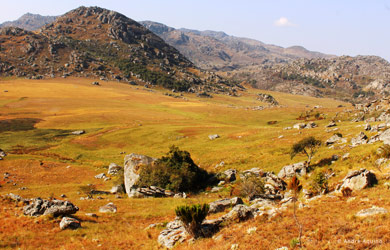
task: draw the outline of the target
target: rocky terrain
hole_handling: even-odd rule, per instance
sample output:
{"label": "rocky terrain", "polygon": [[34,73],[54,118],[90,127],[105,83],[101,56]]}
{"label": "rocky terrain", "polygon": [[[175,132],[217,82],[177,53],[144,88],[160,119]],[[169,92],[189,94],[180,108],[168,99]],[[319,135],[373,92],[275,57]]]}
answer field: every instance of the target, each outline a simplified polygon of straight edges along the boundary
{"label": "rocky terrain", "polygon": [[226,89],[228,83],[216,75],[199,70],[178,51],[141,25],[119,13],[96,7],[81,7],[65,14],[52,23],[34,33],[18,28],[4,28],[0,30],[0,74],[4,76],[15,76],[36,79],[51,77],[60,77],[79,76],[93,78],[97,78],[101,80],[115,80],[127,82],[132,84],[153,85],[159,85],[171,89],[194,92],[214,91],[230,92]]}
{"label": "rocky terrain", "polygon": [[57,16],[44,16],[37,14],[26,13],[18,19],[14,21],[8,21],[1,24],[0,23],[0,28],[7,27],[16,27],[29,31],[33,31],[38,29],[42,27],[47,24],[54,22],[56,20]]}
{"label": "rocky terrain", "polygon": [[261,65],[279,63],[285,63],[295,59],[304,58],[310,59],[315,58],[330,58],[334,56],[321,53],[309,51],[300,46],[296,46],[285,48],[279,46],[267,44],[253,39],[230,36],[223,32],[211,31],[202,31],[186,29],[176,29],[157,22],[147,21],[142,21],[141,24],[165,40],[169,44],[176,48],[199,67],[212,70],[221,71],[229,71],[242,68],[246,66],[255,65]]}

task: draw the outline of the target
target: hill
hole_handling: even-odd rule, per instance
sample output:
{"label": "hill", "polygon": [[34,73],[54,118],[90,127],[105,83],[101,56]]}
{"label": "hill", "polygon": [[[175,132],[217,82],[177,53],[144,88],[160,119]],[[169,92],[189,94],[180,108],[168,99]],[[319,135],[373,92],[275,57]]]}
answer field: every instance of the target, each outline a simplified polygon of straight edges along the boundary
{"label": "hill", "polygon": [[47,24],[54,22],[56,20],[57,16],[44,16],[37,14],[26,13],[15,21],[8,21],[1,24],[0,23],[0,28],[7,27],[15,27],[30,31],[36,30],[42,27]]}
{"label": "hill", "polygon": [[176,29],[157,22],[147,21],[142,21],[141,24],[162,38],[169,44],[176,48],[199,67],[207,69],[227,71],[240,68],[254,64],[259,65],[286,62],[300,58],[305,58],[309,59],[316,58],[330,58],[334,56],[328,55],[322,53],[309,51],[302,47],[297,46],[286,48],[274,45],[267,44],[253,39],[230,36],[223,32],[211,31],[202,31],[186,29]]}
{"label": "hill", "polygon": [[48,77],[65,77],[74,76],[96,78],[103,80],[112,79],[138,84],[157,85],[176,90],[196,92],[211,91],[223,91],[228,92],[229,87],[225,81],[219,77],[210,73],[199,70],[185,57],[173,47],[167,44],[160,38],[133,20],[119,13],[96,7],[80,7],[59,17],[52,23],[45,26],[35,33],[17,28],[4,28],[0,30],[0,74],[4,76],[16,76],[37,79]]}

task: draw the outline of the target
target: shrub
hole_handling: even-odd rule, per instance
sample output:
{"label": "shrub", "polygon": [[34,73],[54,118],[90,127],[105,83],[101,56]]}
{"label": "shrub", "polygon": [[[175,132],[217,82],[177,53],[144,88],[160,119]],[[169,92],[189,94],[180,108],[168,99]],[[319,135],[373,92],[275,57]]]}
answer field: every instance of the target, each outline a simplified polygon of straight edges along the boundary
{"label": "shrub", "polygon": [[183,223],[186,230],[190,235],[196,239],[196,238],[203,237],[203,234],[201,229],[201,225],[203,221],[206,217],[208,213],[209,209],[209,205],[207,204],[202,204],[204,205],[196,204],[198,205],[187,206],[189,205],[180,206],[176,207],[175,212],[176,214]]}
{"label": "shrub", "polygon": [[205,187],[210,176],[206,171],[198,167],[192,160],[189,152],[180,150],[177,146],[171,146],[170,150],[167,155],[160,158],[154,164],[143,167],[140,172],[140,178],[137,185],[142,187],[149,186],[156,186],[174,191],[186,192],[189,191],[195,191]]}
{"label": "shrub", "polygon": [[243,180],[239,188],[240,188],[240,195],[243,197],[248,197],[250,201],[251,200],[256,196],[259,195],[264,194],[265,190],[264,185],[264,181],[259,177],[252,175],[250,175]]}
{"label": "shrub", "polygon": [[295,157],[298,154],[305,154],[308,158],[307,164],[309,165],[311,161],[313,155],[315,154],[322,143],[320,140],[318,140],[312,136],[305,138],[298,142],[293,145],[290,153],[291,159]]}
{"label": "shrub", "polygon": [[318,193],[327,192],[328,188],[328,180],[323,172],[319,172],[313,177],[310,184],[310,188],[316,193]]}

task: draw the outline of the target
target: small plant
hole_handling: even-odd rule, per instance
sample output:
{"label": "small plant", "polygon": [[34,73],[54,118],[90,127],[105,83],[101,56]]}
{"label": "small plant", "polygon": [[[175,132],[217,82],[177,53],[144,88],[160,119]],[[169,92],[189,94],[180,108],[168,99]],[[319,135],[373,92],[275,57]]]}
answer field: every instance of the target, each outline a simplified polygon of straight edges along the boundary
{"label": "small plant", "polygon": [[176,214],[183,223],[186,230],[194,239],[196,239],[204,236],[202,231],[201,229],[201,225],[203,221],[206,217],[208,213],[209,209],[209,205],[207,204],[196,204],[198,205],[194,205],[188,206],[189,205],[180,206],[176,207],[175,212]]}
{"label": "small plant", "polygon": [[254,175],[249,175],[249,176],[245,178],[242,182],[240,186],[240,195],[243,197],[248,197],[250,201],[251,200],[258,195],[264,194],[265,190],[264,186],[264,182],[261,178]]}
{"label": "small plant", "polygon": [[328,180],[323,172],[319,172],[312,178],[310,186],[313,191],[317,193],[327,192],[328,190]]}
{"label": "small plant", "polygon": [[291,248],[295,248],[298,244],[299,246],[299,240],[297,238],[293,238],[290,242],[290,243]]}
{"label": "small plant", "polygon": [[293,193],[293,213],[294,219],[299,230],[298,243],[301,247],[302,245],[301,239],[302,235],[302,225],[298,220],[298,219],[296,215],[296,202],[298,199],[298,195],[301,191],[302,190],[302,186],[300,183],[300,182],[296,176],[294,176],[288,184],[288,189],[292,191]]}
{"label": "small plant", "polygon": [[308,157],[307,164],[307,168],[310,164],[311,160],[313,156],[317,151],[321,145],[322,143],[321,141],[312,136],[303,139],[293,145],[290,154],[292,160],[297,154],[304,154]]}

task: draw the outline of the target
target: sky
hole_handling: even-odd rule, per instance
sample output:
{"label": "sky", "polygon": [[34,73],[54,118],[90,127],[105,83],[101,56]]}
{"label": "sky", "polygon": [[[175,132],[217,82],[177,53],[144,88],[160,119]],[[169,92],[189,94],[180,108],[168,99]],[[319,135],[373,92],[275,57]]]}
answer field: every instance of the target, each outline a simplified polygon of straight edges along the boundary
{"label": "sky", "polygon": [[183,28],[222,31],[230,35],[251,38],[267,43],[286,47],[299,45],[313,51],[337,55],[374,55],[381,56],[390,62],[390,0],[239,0],[126,0],[68,0],[64,1],[42,0],[1,0],[0,23],[16,19],[27,12],[44,15],[60,15],[80,6],[98,6],[117,11],[137,21],[149,20],[163,23],[174,28]]}

